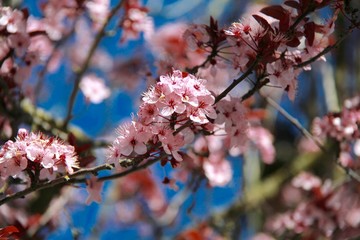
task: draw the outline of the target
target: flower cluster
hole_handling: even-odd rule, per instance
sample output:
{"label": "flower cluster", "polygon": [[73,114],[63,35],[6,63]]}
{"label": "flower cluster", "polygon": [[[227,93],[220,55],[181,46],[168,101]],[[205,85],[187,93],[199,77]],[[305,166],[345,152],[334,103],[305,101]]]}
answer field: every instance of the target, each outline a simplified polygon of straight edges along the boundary
{"label": "flower cluster", "polygon": [[119,135],[111,148],[110,161],[115,162],[122,158],[127,158],[145,154],[151,152],[150,145],[154,146],[160,144],[165,153],[174,157],[177,161],[181,161],[182,157],[179,151],[181,147],[192,141],[192,134],[184,134],[185,131],[175,135],[175,130],[190,120],[198,126],[204,125],[216,118],[216,113],[213,106],[215,98],[211,94],[204,85],[206,81],[202,79],[198,79],[194,76],[177,70],[174,70],[171,74],[161,76],[158,83],[144,94],[143,101],[138,112],[138,118],[133,120],[132,123],[123,125],[119,129]]}
{"label": "flower cluster", "polygon": [[141,4],[140,0],[129,0],[124,2],[124,8],[125,12],[122,20],[120,26],[123,32],[122,35],[121,42],[125,42],[129,40],[137,39],[142,31],[145,35],[145,37],[149,37],[153,32],[153,19],[148,16],[148,9]]}
{"label": "flower cluster", "polygon": [[101,26],[106,20],[108,16],[110,5],[110,1],[108,0],[90,0],[92,1],[87,1],[85,4],[89,12],[91,19],[93,20],[95,29],[99,29]]}
{"label": "flower cluster", "polygon": [[73,146],[69,145],[54,137],[49,138],[40,133],[37,134],[33,133],[29,133],[24,129],[20,129],[18,132],[17,137],[15,142],[11,140],[7,141],[2,147],[0,151],[0,183],[4,183],[8,177],[13,177],[18,176],[21,172],[25,171],[29,174],[31,174],[30,178],[35,181],[47,179],[51,180],[55,178],[57,173],[73,173],[75,168],[77,168],[78,164],[76,154]]}
{"label": "flower cluster", "polygon": [[184,36],[185,40],[194,51],[204,50],[211,53],[208,57],[206,64],[202,65],[199,70],[200,76],[209,79],[207,75],[215,76],[219,72],[224,75],[234,72],[233,77],[238,75],[241,72],[245,72],[254,61],[258,62],[256,67],[257,73],[263,77],[267,77],[271,86],[276,86],[286,91],[291,100],[295,99],[297,84],[297,77],[300,73],[302,69],[309,70],[310,68],[308,64],[303,64],[318,54],[330,45],[330,38],[334,28],[334,23],[339,12],[340,5],[336,7],[333,17],[323,23],[319,23],[311,18],[302,18],[301,13],[306,12],[308,8],[320,9],[329,4],[324,2],[320,3],[307,1],[299,1],[302,3],[287,3],[295,1],[288,1],[285,4],[265,7],[260,10],[254,10],[250,11],[238,22],[233,23],[231,26],[222,30],[218,28],[217,22],[212,19],[209,26],[200,25],[191,27],[185,32]]}
{"label": "flower cluster", "polygon": [[173,67],[183,70],[187,68],[191,68],[202,63],[206,58],[206,53],[198,48],[196,49],[201,51],[189,51],[193,47],[189,43],[183,36],[189,26],[184,23],[170,23],[158,28],[151,38],[146,39],[150,46],[150,48],[157,62],[156,62],[158,73],[162,74],[169,71]]}
{"label": "flower cluster", "polygon": [[356,168],[360,168],[360,133],[359,129],[360,115],[360,97],[358,96],[354,98],[346,100],[343,107],[342,111],[338,113],[330,113],[325,116],[321,118],[315,118],[313,124],[313,128],[312,130],[314,135],[322,140],[324,140],[328,137],[338,142],[340,147],[339,162],[345,167]]}
{"label": "flower cluster", "polygon": [[[24,80],[29,76],[32,67],[38,60],[38,55],[32,51],[28,51],[30,44],[30,36],[27,30],[27,20],[28,16],[26,11],[14,10],[8,7],[0,7],[0,56],[1,67],[0,72],[0,76],[10,82],[14,81],[16,85],[21,85]],[[16,61],[16,57],[20,59],[20,61]]]}
{"label": "flower cluster", "polygon": [[294,178],[292,183],[295,187],[300,188],[307,193],[308,198],[303,201],[299,202],[297,207],[293,210],[280,215],[271,221],[269,225],[270,229],[278,235],[282,235],[286,230],[288,238],[297,234],[301,234],[304,236],[311,236],[312,239],[319,239],[323,237],[331,237],[331,239],[347,239],[359,235],[360,217],[359,190],[359,184],[353,181],[347,182],[337,188],[332,187],[330,181],[323,182],[317,177],[309,173],[302,173]]}
{"label": "flower cluster", "polygon": [[[295,66],[310,59],[316,55],[329,45],[329,37],[334,29],[334,22],[337,18],[338,10],[336,10],[332,18],[322,24],[317,24],[310,18],[305,18],[299,21],[301,12],[310,7],[311,2],[303,2],[297,5],[287,4],[266,7],[248,17],[244,17],[242,21],[234,23],[225,32],[228,42],[232,46],[235,53],[232,57],[235,63],[241,63],[237,68],[242,69],[250,62],[261,55],[260,61],[264,68],[272,85],[278,86],[287,91],[290,99],[294,100],[297,82],[296,79],[301,70]],[[324,7],[324,4],[317,3],[313,3],[314,10]],[[301,42],[305,43],[302,47]]]}
{"label": "flower cluster", "polygon": [[79,85],[79,86],[81,90],[85,96],[87,101],[91,102],[95,104],[101,103],[102,101],[110,96],[111,92],[109,88],[107,87],[102,79],[98,77],[94,74],[86,74],[82,79]]}

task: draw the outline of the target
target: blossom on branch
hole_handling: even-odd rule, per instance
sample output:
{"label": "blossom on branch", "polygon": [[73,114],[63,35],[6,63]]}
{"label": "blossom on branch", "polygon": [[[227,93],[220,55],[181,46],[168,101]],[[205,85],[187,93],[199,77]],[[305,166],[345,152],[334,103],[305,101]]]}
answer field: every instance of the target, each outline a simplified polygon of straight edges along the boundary
{"label": "blossom on branch", "polygon": [[2,147],[0,151],[0,182],[6,181],[8,177],[16,177],[25,170],[29,174],[32,181],[37,181],[45,179],[53,180],[58,173],[64,174],[65,173],[73,173],[78,167],[77,157],[73,146],[67,144],[58,138],[52,137],[49,138],[41,133],[28,133],[28,131],[24,129],[19,129],[16,140],[15,142],[11,140],[7,141]]}

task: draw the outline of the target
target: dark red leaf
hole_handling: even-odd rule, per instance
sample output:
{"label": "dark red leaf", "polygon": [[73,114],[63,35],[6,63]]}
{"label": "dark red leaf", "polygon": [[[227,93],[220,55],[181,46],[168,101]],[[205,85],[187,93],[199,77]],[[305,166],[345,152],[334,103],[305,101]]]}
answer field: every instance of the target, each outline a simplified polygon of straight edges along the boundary
{"label": "dark red leaf", "polygon": [[165,166],[166,165],[168,161],[166,159],[162,159],[160,162],[161,166]]}
{"label": "dark red leaf", "polygon": [[255,17],[254,18],[265,30],[272,29],[270,24],[267,21],[267,20],[262,17],[258,15],[255,14],[251,16]]}
{"label": "dark red leaf", "polygon": [[80,164],[80,167],[85,167],[91,163],[97,158],[91,155],[88,156],[83,157],[79,160]]}
{"label": "dark red leaf", "polygon": [[22,14],[23,13],[25,19],[28,19],[29,15],[30,15],[29,12],[28,8],[24,8],[22,9],[21,10]]}
{"label": "dark red leaf", "polygon": [[14,226],[8,226],[4,228],[0,228],[0,237],[10,237],[13,233],[17,233],[20,231]]}
{"label": "dark red leaf", "polygon": [[296,37],[294,37],[294,38],[287,42],[286,45],[290,47],[296,47],[300,45],[300,40]]}
{"label": "dark red leaf", "polygon": [[288,15],[288,13],[282,6],[278,5],[272,5],[274,6],[269,6],[262,9],[261,10],[260,12],[264,13],[264,14],[272,17],[276,19],[281,20],[286,16],[284,15]]}
{"label": "dark red leaf", "polygon": [[290,7],[294,8],[298,10],[302,8],[301,7],[300,5],[297,1],[289,0],[287,1],[285,1],[284,4]]}
{"label": "dark red leaf", "polygon": [[281,32],[285,32],[289,29],[290,25],[290,18],[288,14],[286,14],[282,20],[281,18],[279,25],[279,29]]}
{"label": "dark red leaf", "polygon": [[288,31],[290,20],[289,12],[281,6],[279,5],[273,5],[275,6],[271,6],[263,8],[261,11],[264,14],[279,20],[279,30],[282,32]]}
{"label": "dark red leaf", "polygon": [[170,183],[170,179],[168,177],[164,177],[163,181],[161,182],[164,184],[169,184]]}
{"label": "dark red leaf", "polygon": [[316,26],[314,22],[309,22],[305,24],[304,27],[305,30],[304,31],[305,36],[310,46],[312,46],[314,41],[315,35],[315,28]]}

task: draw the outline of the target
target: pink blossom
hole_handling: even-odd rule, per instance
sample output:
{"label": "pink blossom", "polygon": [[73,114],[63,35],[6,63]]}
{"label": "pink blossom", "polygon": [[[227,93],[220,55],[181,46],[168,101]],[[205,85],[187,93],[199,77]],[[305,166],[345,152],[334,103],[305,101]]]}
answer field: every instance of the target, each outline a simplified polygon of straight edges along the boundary
{"label": "pink blossom", "polygon": [[178,161],[182,161],[183,159],[181,155],[179,153],[180,148],[183,147],[184,143],[184,138],[180,135],[172,136],[174,135],[170,134],[165,137],[162,142],[162,147],[163,145],[164,150],[167,154],[171,155]]}
{"label": "pink blossom", "polygon": [[279,60],[277,61],[266,65],[266,69],[269,76],[270,83],[276,86],[278,86],[282,88],[288,92],[288,95],[291,100],[294,100],[297,86],[296,75],[293,68],[288,65],[286,65],[283,61]]}
{"label": "pink blossom", "polygon": [[302,172],[292,180],[292,184],[294,187],[301,188],[307,191],[309,191],[315,188],[319,188],[321,185],[322,184],[320,179],[310,173],[306,172]]}
{"label": "pink blossom", "polygon": [[[75,152],[74,147],[66,144],[62,141],[54,137],[48,138],[39,132],[39,134],[29,133],[24,129],[19,129],[17,137],[15,142],[11,141],[12,140],[7,141],[0,151],[0,167],[1,177],[4,178],[17,175],[26,169],[33,171],[34,165],[40,172],[40,179],[54,179],[57,173],[73,173],[73,168],[78,168],[77,158]],[[48,169],[46,171],[42,169]]]}
{"label": "pink blossom", "polygon": [[101,203],[102,199],[101,194],[101,192],[103,188],[103,182],[97,181],[97,178],[93,176],[89,179],[87,179],[86,185],[87,183],[86,189],[88,193],[88,196],[86,200],[86,204],[88,205],[92,202],[94,202]]}
{"label": "pink blossom", "polygon": [[125,12],[124,16],[120,24],[123,31],[121,39],[121,42],[125,42],[129,40],[133,40],[138,38],[141,32],[145,33],[144,34],[146,39],[150,38],[152,36],[154,27],[153,19],[147,15],[148,11],[147,8],[143,7],[138,0],[128,1],[124,3]]}
{"label": "pink blossom", "polygon": [[23,13],[21,11],[17,10],[13,10],[8,7],[1,7],[0,12],[0,28],[5,28],[6,26],[6,30],[10,33],[18,33],[16,32],[24,33],[26,28],[26,25]]}
{"label": "pink blossom", "polygon": [[205,60],[205,56],[204,52],[200,51],[189,51],[188,47],[187,42],[184,38],[183,35],[187,28],[187,25],[183,23],[172,23],[163,26],[156,31],[150,38],[146,39],[149,43],[153,54],[159,62],[160,69],[159,73],[166,73],[162,70],[167,68],[163,66],[168,66],[169,68],[174,67],[181,69],[185,69],[185,67],[192,67],[201,64]]}
{"label": "pink blossom", "polygon": [[21,33],[15,33],[17,34],[13,34],[8,37],[8,45],[14,49],[16,54],[18,57],[22,57],[25,53],[26,52],[28,47],[29,47],[30,41],[29,36]]}
{"label": "pink blossom", "polygon": [[88,74],[83,77],[79,85],[87,100],[91,102],[96,104],[100,103],[110,96],[111,92],[109,88],[107,87],[102,79],[93,74]]}
{"label": "pink blossom", "polygon": [[221,158],[221,156],[213,155],[212,156],[209,160],[204,162],[203,167],[206,176],[209,180],[210,185],[213,186],[218,186],[222,187],[229,183],[231,181],[232,177],[232,171],[230,163],[226,160]]}
{"label": "pink blossom", "polygon": [[202,25],[199,25],[191,24],[184,33],[183,36],[189,48],[190,49],[194,51],[204,44],[209,42],[210,40],[210,38],[207,31],[206,30],[206,26]]}
{"label": "pink blossom", "polygon": [[151,104],[143,103],[144,104],[140,105],[138,113],[139,121],[144,124],[149,124],[155,120],[158,117],[159,111],[155,104]]}
{"label": "pink blossom", "polygon": [[90,16],[94,23],[94,25],[95,29],[99,29],[101,26],[106,20],[109,10],[110,5],[110,1],[108,0],[93,0],[85,2],[85,5],[89,11]]}
{"label": "pink blossom", "polygon": [[170,93],[166,95],[165,96],[161,102],[161,105],[164,107],[161,107],[161,115],[165,116],[166,117],[171,115],[175,112],[180,114],[184,112],[186,109],[186,105],[182,103],[182,100],[180,96],[175,93]]}
{"label": "pink blossom", "polygon": [[266,129],[261,127],[250,127],[247,133],[247,135],[249,138],[256,146],[260,151],[261,156],[264,163],[269,164],[273,163],[275,159],[275,149],[273,143],[273,137],[271,133]]}
{"label": "pink blossom", "polygon": [[134,125],[133,123],[129,124],[126,124],[120,127],[118,131],[119,134],[118,139],[118,146],[121,148],[118,150],[122,155],[127,156],[132,155],[130,154],[134,152],[137,154],[144,154],[148,151],[147,150],[145,143],[146,143],[148,139],[144,138],[142,134],[138,134],[137,130]]}
{"label": "pink blossom", "polygon": [[1,38],[0,41],[0,59],[2,60],[6,57],[10,50],[8,43],[6,40],[6,39]]}
{"label": "pink blossom", "polygon": [[217,116],[216,112],[213,106],[215,99],[212,95],[207,95],[205,96],[199,96],[198,99],[199,103],[197,107],[196,107],[191,108],[193,109],[190,113],[190,119],[194,121],[195,122],[203,124],[209,122],[208,117],[214,120]]}

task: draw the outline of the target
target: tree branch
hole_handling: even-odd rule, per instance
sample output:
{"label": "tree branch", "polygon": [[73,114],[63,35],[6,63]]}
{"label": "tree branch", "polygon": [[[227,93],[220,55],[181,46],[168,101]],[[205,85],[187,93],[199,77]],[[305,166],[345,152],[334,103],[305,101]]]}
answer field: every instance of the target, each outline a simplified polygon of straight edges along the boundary
{"label": "tree branch", "polygon": [[[284,109],[272,99],[269,97],[265,97],[266,101],[277,110],[289,121],[296,127],[297,127],[304,136],[311,140],[320,148],[323,153],[327,153],[328,150],[324,147],[324,145],[313,136],[308,130],[304,128],[298,120],[292,116]],[[353,179],[359,182],[360,184],[360,176],[355,172],[351,169],[343,166],[336,161],[338,166],[345,171],[345,173]]]}
{"label": "tree branch", "polygon": [[115,15],[121,8],[123,4],[124,0],[121,0],[111,11],[102,26],[93,42],[82,66],[78,71],[75,78],[74,85],[69,101],[68,105],[67,114],[64,120],[63,127],[64,128],[66,128],[72,117],[72,112],[77,94],[79,89],[79,85],[82,78],[84,74],[88,68],[91,60],[101,40],[105,35],[106,31],[105,31],[107,26],[111,20]]}

